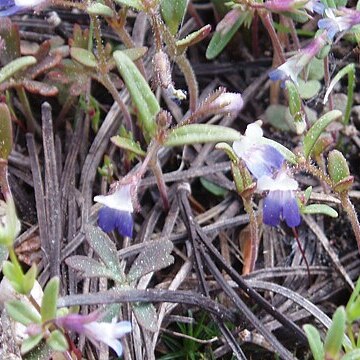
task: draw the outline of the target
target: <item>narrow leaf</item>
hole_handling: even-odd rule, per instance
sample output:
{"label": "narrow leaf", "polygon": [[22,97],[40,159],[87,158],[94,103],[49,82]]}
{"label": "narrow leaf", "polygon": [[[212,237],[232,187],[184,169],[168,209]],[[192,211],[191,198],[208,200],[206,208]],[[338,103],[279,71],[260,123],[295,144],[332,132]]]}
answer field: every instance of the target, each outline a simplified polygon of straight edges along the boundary
{"label": "narrow leaf", "polygon": [[3,67],[0,71],[0,83],[4,82],[6,80],[14,75],[19,71],[22,70],[27,67],[36,63],[37,62],[35,57],[31,56],[25,56],[16,59],[12,61]]}
{"label": "narrow leaf", "polygon": [[48,339],[47,337],[47,343],[52,349],[56,351],[63,352],[67,350],[68,348],[68,343],[65,337],[61,331],[59,330],[54,330],[56,331],[52,331],[49,337]]}
{"label": "narrow leaf", "polygon": [[314,125],[310,128],[305,137],[303,142],[304,154],[306,158],[308,158],[317,140],[322,133],[330,123],[341,117],[342,113],[338,110],[332,110],[324,115],[314,123]]}
{"label": "narrow leaf", "polygon": [[113,10],[109,7],[103,4],[99,3],[92,3],[91,5],[86,8],[86,10],[89,14],[94,15],[100,15],[106,17],[112,17],[114,14]]}
{"label": "narrow leaf", "polygon": [[131,7],[137,10],[143,10],[143,7],[141,3],[141,0],[115,0],[115,2],[121,5]]}
{"label": "narrow leaf", "polygon": [[118,135],[119,136],[114,136],[111,138],[111,142],[115,145],[122,149],[127,150],[137,155],[141,156],[145,156],[146,154],[141,148],[140,144],[131,139],[122,137]]}
{"label": "narrow leaf", "polygon": [[58,277],[53,277],[55,278],[50,279],[44,290],[44,293],[41,306],[41,317],[43,322],[53,319],[56,317],[57,302],[59,291],[59,287],[60,281]]}
{"label": "narrow leaf", "polygon": [[360,349],[355,349],[349,352],[340,359],[342,360],[359,360],[360,358]]}
{"label": "narrow leaf", "polygon": [[92,52],[86,49],[74,47],[73,46],[70,50],[70,54],[72,58],[81,64],[87,67],[93,68],[97,68],[98,64],[97,60]]}
{"label": "narrow leaf", "polygon": [[313,325],[307,324],[303,326],[303,328],[306,334],[312,354],[314,358],[314,360],[324,360],[325,355],[324,351],[324,347],[320,337],[320,335],[318,331]]}
{"label": "narrow leaf", "polygon": [[3,159],[7,160],[8,157],[12,149],[13,143],[12,127],[12,123],[10,113],[8,108],[6,104],[2,103],[0,105],[0,158]]}
{"label": "narrow leaf", "polygon": [[231,142],[241,139],[241,134],[237,131],[227,127],[217,125],[201,124],[189,124],[191,125],[186,125],[176,128],[170,132],[164,143],[165,146],[176,146],[191,145],[199,143],[220,142]]}
{"label": "narrow leaf", "polygon": [[340,352],[344,338],[345,331],[346,327],[346,315],[345,308],[341,305],[335,312],[332,319],[332,323],[327,333],[324,344],[325,353],[332,358],[336,358]]}
{"label": "narrow leaf", "polygon": [[312,204],[306,206],[302,209],[302,213],[305,214],[323,214],[333,218],[337,218],[338,216],[338,214],[336,210],[325,204]]}
{"label": "narrow leaf", "polygon": [[115,51],[113,55],[116,64],[119,72],[121,75],[131,96],[132,100],[136,106],[139,114],[139,120],[144,133],[145,138],[149,141],[155,135],[157,127],[156,124],[156,116],[160,110],[160,107],[155,96],[151,90],[147,82],[131,59],[122,51]]}
{"label": "narrow leaf", "polygon": [[172,35],[176,34],[185,14],[187,6],[188,0],[161,0],[160,6],[161,14]]}
{"label": "narrow leaf", "polygon": [[41,318],[39,314],[30,306],[23,302],[19,300],[12,300],[14,301],[9,301],[5,303],[6,310],[12,319],[26,326],[30,324],[37,323],[41,323]]}
{"label": "narrow leaf", "polygon": [[24,354],[28,352],[34,348],[39,344],[43,337],[43,334],[39,334],[35,336],[31,336],[23,340],[22,344],[21,345],[21,353]]}

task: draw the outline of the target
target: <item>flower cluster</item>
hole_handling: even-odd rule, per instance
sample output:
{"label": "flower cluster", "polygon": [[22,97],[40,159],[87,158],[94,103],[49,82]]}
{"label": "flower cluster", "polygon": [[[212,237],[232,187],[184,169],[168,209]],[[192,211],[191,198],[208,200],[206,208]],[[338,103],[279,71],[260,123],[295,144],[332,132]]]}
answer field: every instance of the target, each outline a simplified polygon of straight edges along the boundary
{"label": "flower cluster", "polygon": [[233,147],[235,154],[244,161],[248,169],[257,180],[257,190],[261,192],[268,191],[268,193],[264,200],[263,213],[263,222],[268,225],[273,226],[277,226],[281,220],[285,220],[286,224],[290,227],[294,227],[299,225],[301,220],[295,193],[298,187],[297,181],[292,178],[287,174],[283,156],[278,150],[271,146],[262,143],[261,140],[263,133],[260,122],[256,122],[247,126],[245,134],[241,140],[234,142]]}
{"label": "flower cluster", "polygon": [[48,0],[0,0],[0,17],[4,17],[13,15],[19,12],[25,11],[29,9],[33,8],[47,1]]}

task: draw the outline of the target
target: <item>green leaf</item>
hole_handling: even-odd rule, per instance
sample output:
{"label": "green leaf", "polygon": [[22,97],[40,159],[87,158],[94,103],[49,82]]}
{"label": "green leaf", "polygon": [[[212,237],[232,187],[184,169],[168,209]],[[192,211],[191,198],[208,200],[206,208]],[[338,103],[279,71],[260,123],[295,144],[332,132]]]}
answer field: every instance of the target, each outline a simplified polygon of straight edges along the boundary
{"label": "green leaf", "polygon": [[91,15],[98,15],[106,17],[112,17],[114,14],[113,10],[107,6],[101,3],[93,3],[85,9]]}
{"label": "green leaf", "polygon": [[338,214],[336,210],[325,204],[310,204],[312,205],[308,205],[302,208],[302,213],[305,214],[323,214],[333,218],[337,218],[338,216]]}
{"label": "green leaf", "polygon": [[141,303],[139,304],[134,304],[132,307],[135,316],[139,324],[145,329],[152,332],[156,332],[158,330],[157,323],[157,315],[155,307],[150,303]]}
{"label": "green leaf", "polygon": [[310,80],[322,80],[324,76],[324,61],[316,58],[316,57],[309,63],[308,68],[308,74],[307,78]]}
{"label": "green leaf", "polygon": [[349,352],[340,359],[342,360],[359,360],[360,358],[360,349],[355,349]]}
{"label": "green leaf", "polygon": [[147,154],[141,148],[140,144],[131,139],[122,137],[118,135],[119,136],[114,136],[111,138],[111,142],[115,145],[122,149],[127,150],[137,155],[141,156],[145,156]]}
{"label": "green leaf", "polygon": [[133,263],[127,276],[128,281],[130,282],[134,281],[143,276],[151,272],[157,271],[166,267],[170,265],[174,262],[174,258],[170,255],[173,249],[173,245],[171,241],[165,240],[160,241],[148,242],[146,248],[141,252]]}
{"label": "green leaf", "polygon": [[31,267],[23,277],[22,283],[23,293],[26,294],[30,294],[31,290],[32,290],[35,283],[36,278],[37,274],[37,267],[36,263],[33,263],[33,265]]}
{"label": "green leaf", "polygon": [[161,0],[160,6],[161,14],[172,35],[176,34],[181,23],[185,15],[186,10],[188,1],[186,0]]}
{"label": "green leaf", "polygon": [[135,9],[140,11],[143,10],[143,6],[142,5],[141,0],[113,0],[117,3],[121,5],[131,7]]}
{"label": "green leaf", "polygon": [[206,59],[211,60],[218,56],[223,50],[243,23],[252,14],[248,11],[244,11],[246,12],[241,13],[238,19],[235,23],[227,32],[223,33],[219,31],[215,32],[210,42],[206,51]]}
{"label": "green leaf", "polygon": [[42,322],[46,322],[46,321],[54,319],[56,316],[57,302],[59,291],[59,287],[60,281],[58,277],[53,277],[47,284],[44,290],[44,293],[41,306],[41,311],[40,309]]}
{"label": "green leaf", "polygon": [[68,343],[66,338],[63,333],[59,330],[53,330],[50,335],[47,339],[47,343],[52,349],[56,351],[63,352],[67,350],[68,348]]}
{"label": "green leaf", "polygon": [[360,277],[359,277],[356,284],[355,288],[352,293],[348,302],[346,306],[347,320],[351,323],[359,319],[360,317],[360,300],[359,296],[360,292]]}
{"label": "green leaf", "polygon": [[321,134],[326,128],[330,123],[340,118],[342,114],[339,110],[334,110],[327,113],[320,118],[314,124],[309,130],[306,135],[303,142],[304,154],[307,159],[310,155],[312,150],[317,140]]}
{"label": "green leaf", "polygon": [[155,134],[157,129],[156,120],[156,116],[160,110],[160,107],[155,96],[151,90],[147,82],[131,59],[123,52],[118,50],[114,52],[113,56],[119,72],[123,79],[134,103],[136,105],[139,115],[138,115],[140,124],[144,132],[144,136],[148,142],[152,139]]}
{"label": "green leaf", "polygon": [[86,238],[89,244],[104,263],[114,274],[120,274],[124,271],[121,268],[117,253],[116,247],[113,241],[101,230],[97,227],[90,225],[86,225],[85,230]]}
{"label": "green leaf", "polygon": [[211,27],[210,25],[206,25],[200,29],[196,31],[191,33],[184,38],[180,39],[181,40],[176,41],[176,45],[177,49],[180,53],[186,50],[188,47],[193,45],[201,41],[206,37],[208,36],[211,31]]}
{"label": "green leaf", "polygon": [[330,152],[328,156],[328,164],[327,166],[329,175],[332,181],[336,184],[349,177],[350,173],[350,171],[347,162],[345,158],[341,152],[335,149]]}
{"label": "green leaf", "polygon": [[12,61],[3,67],[0,71],[0,84],[17,73],[17,72],[22,70],[31,65],[35,64],[37,61],[35,57],[31,56],[25,56],[16,59]]}
{"label": "green leaf", "polygon": [[126,49],[120,50],[125,54],[133,61],[135,61],[141,58],[145,55],[148,50],[148,48],[144,46],[142,47],[138,47]]}
{"label": "green leaf", "polygon": [[299,78],[298,81],[298,88],[301,98],[306,100],[315,97],[320,91],[322,87],[320,81],[316,80],[310,80],[306,81],[306,82]]}
{"label": "green leaf", "polygon": [[176,146],[191,145],[199,143],[218,142],[231,142],[241,139],[241,134],[237,131],[231,128],[226,127],[217,125],[201,124],[191,124],[189,125],[184,125],[180,127],[176,128],[169,133],[164,143],[165,146]]}
{"label": "green leaf", "polygon": [[103,265],[97,261],[91,258],[85,256],[75,255],[65,260],[66,264],[73,269],[79,271],[81,276],[86,278],[103,277],[112,279],[116,281],[120,281],[123,279],[119,275]]}
{"label": "green leaf", "polygon": [[98,63],[96,58],[92,52],[86,49],[81,48],[77,47],[72,47],[70,50],[70,54],[72,58],[81,64],[85,66],[90,68],[94,68],[94,69],[98,67]]}
{"label": "green leaf", "polygon": [[26,326],[35,323],[41,323],[41,319],[40,314],[35,311],[31,306],[19,300],[13,300],[11,301],[7,301],[5,304],[6,311],[7,311],[11,318],[20,323]]}
{"label": "green leaf", "polygon": [[49,347],[45,341],[41,341],[38,345],[29,352],[23,356],[23,360],[46,360],[51,358],[53,354],[53,350]]}
{"label": "green leaf", "polygon": [[319,332],[318,331],[313,325],[307,324],[302,327],[303,328],[306,334],[312,354],[314,358],[314,360],[324,360],[325,356],[323,343],[322,343]]}
{"label": "green leaf", "polygon": [[3,273],[6,278],[17,292],[22,294],[23,292],[22,286],[23,284],[23,275],[20,269],[12,263],[9,261],[5,261],[3,264],[3,270],[2,268]]}
{"label": "green leaf", "polygon": [[21,353],[24,354],[28,352],[34,348],[39,344],[43,337],[43,334],[39,334],[34,336],[29,336],[28,338],[24,339],[21,345]]}
{"label": "green leaf", "polygon": [[222,197],[226,195],[228,191],[222,187],[219,186],[203,177],[200,177],[200,182],[204,188],[214,195],[217,196],[222,196]]}
{"label": "green leaf", "polygon": [[3,159],[7,160],[10,153],[12,149],[13,143],[12,125],[11,116],[8,108],[6,104],[2,103],[0,105],[0,158]]}
{"label": "green leaf", "polygon": [[325,354],[331,358],[337,358],[341,349],[344,338],[345,331],[346,327],[346,315],[345,308],[341,305],[335,312],[332,319],[332,323],[327,333],[324,344]]}

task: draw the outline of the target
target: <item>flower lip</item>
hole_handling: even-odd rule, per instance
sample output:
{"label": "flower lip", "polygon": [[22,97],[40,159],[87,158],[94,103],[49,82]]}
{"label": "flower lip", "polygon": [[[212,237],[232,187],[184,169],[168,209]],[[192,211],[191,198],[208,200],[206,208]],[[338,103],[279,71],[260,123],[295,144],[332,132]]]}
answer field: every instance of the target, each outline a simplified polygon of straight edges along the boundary
{"label": "flower lip", "polygon": [[257,190],[260,191],[287,191],[289,190],[294,191],[298,189],[298,184],[296,180],[288,176],[285,171],[280,171],[274,180],[271,176],[264,176],[258,179],[257,184]]}
{"label": "flower lip", "polygon": [[109,195],[99,195],[94,197],[94,201],[102,204],[112,209],[120,211],[132,212],[134,211],[131,192],[132,184],[126,184],[128,185],[123,185],[119,187],[116,191]]}

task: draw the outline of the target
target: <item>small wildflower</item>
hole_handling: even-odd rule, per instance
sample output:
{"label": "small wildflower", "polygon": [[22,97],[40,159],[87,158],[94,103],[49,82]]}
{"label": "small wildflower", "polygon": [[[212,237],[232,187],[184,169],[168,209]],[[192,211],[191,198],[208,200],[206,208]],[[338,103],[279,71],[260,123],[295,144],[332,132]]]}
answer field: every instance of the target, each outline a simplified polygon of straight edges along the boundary
{"label": "small wildflower", "polygon": [[98,224],[103,231],[110,232],[116,228],[120,235],[131,237],[133,232],[133,221],[132,214],[134,210],[133,203],[133,184],[128,184],[124,185],[117,185],[118,188],[110,195],[99,195],[94,197],[94,201],[106,205],[99,210],[98,220]]}
{"label": "small wildflower", "polygon": [[298,189],[298,185],[297,181],[288,175],[285,170],[280,170],[274,178],[270,176],[266,175],[257,180],[257,191],[270,191],[264,200],[263,211],[263,222],[268,225],[273,226],[277,226],[280,222],[280,220],[284,220],[289,227],[295,227],[299,225],[301,221],[299,209],[295,195],[295,191]]}
{"label": "small wildflower", "polygon": [[0,17],[10,16],[15,14],[19,12],[25,11],[31,8],[33,8],[47,1],[48,0],[0,0]]}
{"label": "small wildflower", "polygon": [[248,125],[244,135],[241,140],[233,142],[233,148],[236,155],[242,159],[251,173],[252,173],[255,178],[259,178],[265,175],[271,176],[273,172],[280,169],[284,161],[283,155],[273,147],[269,145],[261,144],[259,141],[263,135],[263,132],[260,125],[262,123],[259,121]]}
{"label": "small wildflower", "polygon": [[338,32],[344,32],[350,30],[354,26],[360,24],[360,11],[352,9],[346,8],[340,8],[339,10],[335,10],[337,15],[340,15],[335,17],[335,12],[329,8],[325,10],[326,18],[319,20],[318,24],[318,28],[327,30],[328,37],[332,40]]}
{"label": "small wildflower", "polygon": [[122,345],[119,339],[131,331],[131,324],[127,321],[116,322],[116,318],[113,319],[111,323],[97,321],[104,315],[96,311],[87,315],[71,314],[60,317],[55,320],[56,325],[68,331],[73,331],[86,336],[95,346],[99,347],[99,343],[102,342],[106,344],[116,352],[117,356],[121,356],[123,351],[122,349]]}
{"label": "small wildflower", "polygon": [[317,37],[307,46],[303,49],[299,51],[299,53],[295,55],[290,58],[283,64],[276,69],[270,72],[269,75],[270,79],[274,81],[281,80],[284,82],[285,80],[290,79],[297,85],[297,79],[300,73],[310,62],[319,52],[327,43],[326,39],[327,35],[325,32]]}
{"label": "small wildflower", "polygon": [[220,94],[211,104],[211,108],[215,108],[217,114],[226,113],[236,114],[242,109],[243,105],[243,100],[241,94],[237,93],[223,92],[225,93]]}

